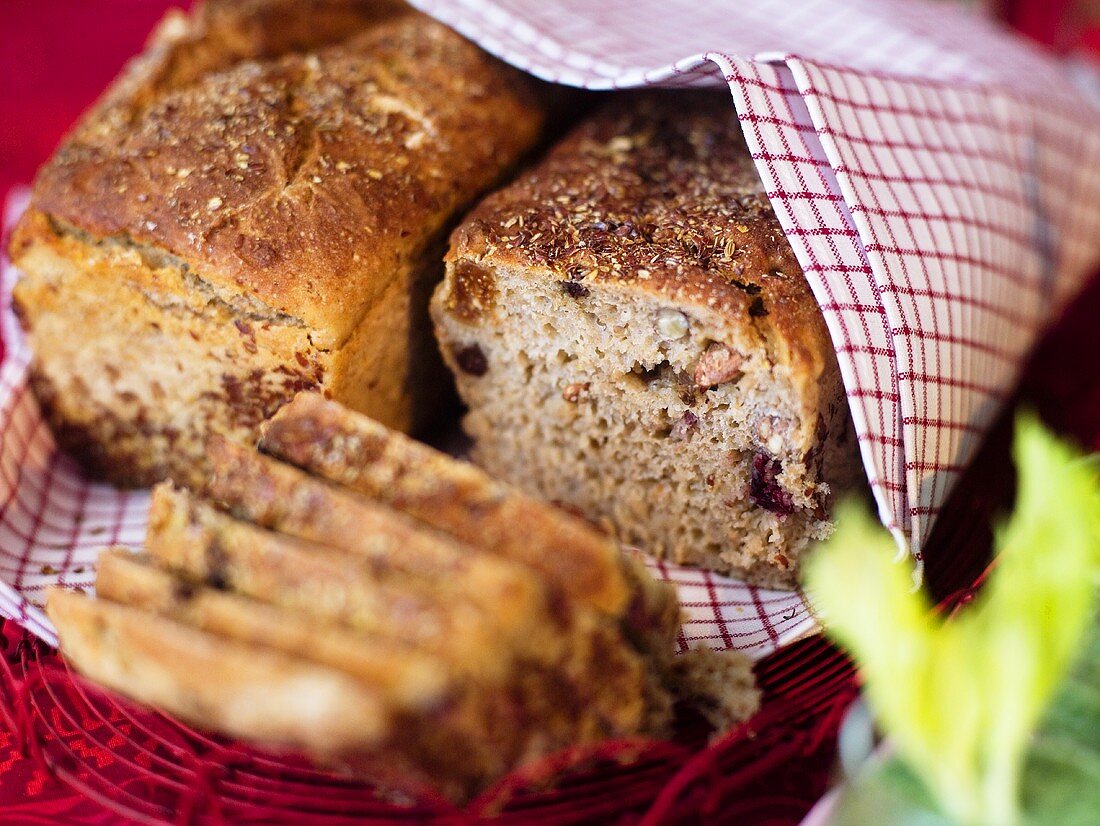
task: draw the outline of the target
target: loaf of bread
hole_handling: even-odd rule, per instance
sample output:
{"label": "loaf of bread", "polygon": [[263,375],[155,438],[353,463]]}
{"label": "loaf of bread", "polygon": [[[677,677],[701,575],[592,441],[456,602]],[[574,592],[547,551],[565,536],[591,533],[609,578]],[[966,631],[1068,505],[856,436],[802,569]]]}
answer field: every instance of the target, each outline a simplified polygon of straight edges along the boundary
{"label": "loaf of bread", "polygon": [[[47,613],[61,634],[61,643],[68,661],[79,671],[105,685],[135,696],[150,704],[225,733],[270,742],[291,742],[320,754],[339,754],[351,745],[380,741],[386,722],[382,699],[369,685],[338,671],[209,633],[164,616],[119,603],[55,588],[50,592]],[[310,726],[302,726],[303,704],[309,707]]]}
{"label": "loaf of bread", "polygon": [[[576,601],[620,620],[626,633],[663,668],[674,648],[680,608],[674,588],[653,580],[636,558],[625,555],[613,538],[584,521],[487,475],[477,467],[451,457],[316,394],[304,391],[261,426],[260,449],[311,473],[363,495],[436,530],[537,571],[549,585]],[[246,461],[234,463],[235,472],[225,472],[229,463],[222,461],[208,488],[213,497],[238,509],[247,497],[238,491],[256,488],[246,470],[248,452],[235,449]],[[327,521],[338,510],[330,495],[322,499]],[[273,484],[269,473],[263,487],[271,491],[288,488]],[[245,506],[246,512],[255,519],[257,508]],[[408,556],[408,545],[403,546],[402,556]]]}
{"label": "loaf of bread", "polygon": [[[144,553],[109,549],[99,560],[95,599],[55,590],[46,608],[57,628],[63,653],[80,672],[120,692],[205,727],[275,747],[290,748],[389,785],[414,788],[427,784],[456,799],[466,799],[520,764],[570,746],[668,731],[675,685],[683,685],[689,699],[711,710],[715,697],[670,664],[680,617],[673,589],[620,558],[614,542],[575,517],[544,505],[527,507],[544,538],[555,538],[539,561],[514,552],[530,528],[522,520],[499,525],[493,502],[521,511],[526,497],[453,460],[315,395],[298,400],[279,426],[268,429],[273,447],[292,431],[301,436],[304,418],[333,425],[318,446],[333,467],[357,467],[366,434],[393,449],[367,476],[400,454],[411,461],[394,497],[326,479],[218,436],[210,439],[210,480],[193,493],[164,483],[154,489]],[[738,720],[752,713],[759,700],[743,657],[737,668]],[[416,493],[419,478],[446,517],[428,521]],[[589,571],[586,581],[609,584],[593,593],[572,584],[570,572]],[[421,473],[430,459],[443,481],[433,487]],[[486,540],[461,526],[487,522]],[[408,508],[394,506],[407,495]]]}
{"label": "loaf of bread", "polygon": [[118,484],[144,484],[169,476],[200,476],[204,441],[210,433],[251,441],[261,420],[298,391],[311,386],[398,429],[411,429],[431,412],[448,385],[431,336],[426,300],[442,273],[442,243],[462,207],[492,184],[536,142],[543,118],[541,96],[532,82],[440,24],[407,10],[378,22],[396,3],[341,0],[221,0],[202,7],[193,17],[172,16],[152,44],[75,129],[37,176],[29,209],[13,235],[10,255],[24,275],[15,289],[15,305],[33,348],[32,384],[62,445]]}
{"label": "loaf of bread", "polygon": [[445,280],[433,298],[432,311],[441,348],[469,410],[463,425],[474,442],[472,457],[494,475],[612,525],[624,540],[670,558],[779,588],[795,585],[799,558],[809,543],[830,533],[829,498],[859,477],[859,460],[839,371],[822,315],[766,197],[745,145],[727,93],[677,92],[630,95],[615,100],[572,133],[537,167],[475,208],[452,236]]}
{"label": "loaf of bread", "polygon": [[223,589],[212,588],[179,579],[168,570],[157,566],[155,559],[123,549],[107,549],[97,560],[96,591],[98,598],[166,616],[187,625],[244,643],[267,647],[348,672],[353,677],[376,684],[380,692],[410,706],[428,707],[441,701],[449,674],[440,662],[420,650],[408,640],[385,639],[334,626],[320,636],[308,615],[298,615]]}

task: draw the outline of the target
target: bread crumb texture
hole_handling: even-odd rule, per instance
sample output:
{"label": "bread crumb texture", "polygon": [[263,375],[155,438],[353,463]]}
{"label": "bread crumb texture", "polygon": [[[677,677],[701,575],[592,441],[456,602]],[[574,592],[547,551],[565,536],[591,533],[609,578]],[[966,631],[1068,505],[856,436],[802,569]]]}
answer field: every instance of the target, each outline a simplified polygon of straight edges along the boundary
{"label": "bread crumb texture", "polygon": [[543,117],[532,82],[440,24],[410,12],[378,21],[383,3],[266,1],[206,4],[190,18],[175,16],[73,131],[38,175],[29,211],[12,238],[12,258],[24,274],[14,297],[35,354],[35,387],[63,444],[117,482],[144,484],[199,463],[204,436],[217,432],[243,441],[254,437],[257,424],[300,389],[314,387],[397,428],[409,429],[430,413],[445,385],[425,306],[440,275],[443,243],[457,212],[492,183],[537,139]]}
{"label": "bread crumb texture", "polygon": [[464,425],[474,442],[474,458],[495,474],[612,525],[623,539],[652,552],[770,586],[792,587],[806,546],[830,533],[828,502],[861,474],[839,373],[823,319],[757,177],[726,94],[676,92],[622,96],[582,125],[537,167],[481,204],[453,234],[446,278],[433,299],[433,313],[442,350],[469,410]]}

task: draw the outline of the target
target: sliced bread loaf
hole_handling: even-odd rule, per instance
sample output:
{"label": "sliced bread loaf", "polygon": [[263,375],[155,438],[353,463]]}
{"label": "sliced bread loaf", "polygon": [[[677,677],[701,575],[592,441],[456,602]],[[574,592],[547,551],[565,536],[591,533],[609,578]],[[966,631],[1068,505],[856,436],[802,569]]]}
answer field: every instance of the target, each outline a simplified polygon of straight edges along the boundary
{"label": "sliced bread loaf", "polygon": [[432,310],[441,347],[469,409],[464,428],[474,440],[473,458],[492,474],[614,526],[621,538],[653,552],[771,586],[793,587],[800,556],[809,543],[830,533],[830,497],[859,477],[859,458],[834,352],[819,309],[762,188],[727,93],[679,92],[619,97],[566,138],[540,165],[482,203],[453,234],[445,281],[434,295]]}

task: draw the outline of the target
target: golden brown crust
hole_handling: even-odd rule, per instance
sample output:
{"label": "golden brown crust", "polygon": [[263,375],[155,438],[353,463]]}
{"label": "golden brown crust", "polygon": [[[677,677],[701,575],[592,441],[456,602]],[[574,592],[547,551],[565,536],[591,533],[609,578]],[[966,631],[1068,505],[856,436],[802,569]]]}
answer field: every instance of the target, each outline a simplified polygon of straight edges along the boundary
{"label": "golden brown crust", "polygon": [[[249,443],[259,422],[298,390],[311,386],[398,429],[411,430],[425,424],[451,390],[428,328],[427,297],[441,273],[442,246],[457,211],[502,174],[536,141],[544,113],[532,82],[442,26],[398,8],[396,0],[213,0],[190,17],[170,16],[147,48],[84,118],[40,172],[29,208],[13,236],[10,254],[23,273],[14,296],[33,350],[35,384],[43,393],[51,425],[70,449],[88,457],[91,469],[121,484],[143,484],[202,475],[202,443],[211,432]],[[83,329],[83,342],[73,342],[68,330]]]}
{"label": "golden brown crust", "polygon": [[96,596],[102,599],[135,607],[246,644],[267,647],[339,670],[377,686],[389,703],[407,709],[427,709],[445,699],[448,675],[440,663],[402,640],[391,640],[334,626],[319,635],[316,621],[300,613],[178,577],[154,565],[151,558],[119,547],[105,550],[97,559]]}
{"label": "golden brown crust", "polygon": [[209,73],[225,69],[243,60],[275,58],[291,52],[306,51],[339,42],[375,23],[409,11],[401,0],[207,0],[197,3],[190,14],[171,8],[150,36],[144,51],[131,60],[76,129],[101,130],[123,128],[144,107],[165,91],[187,85]]}
{"label": "golden brown crust", "polygon": [[[199,724],[270,744],[304,748],[323,756],[376,746],[387,728],[386,712],[376,690],[342,673],[277,652],[228,640],[137,609],[59,589],[49,591],[46,611],[58,630],[64,655],[80,672],[109,687]],[[309,704],[311,715],[304,716],[302,703]]]}
{"label": "golden brown crust", "polygon": [[[383,293],[391,278],[444,224],[455,209],[493,182],[504,168],[534,142],[542,117],[527,80],[441,25],[419,15],[406,15],[315,53],[290,55],[268,62],[247,61],[177,86],[159,85],[149,99],[112,95],[103,112],[93,112],[40,172],[32,198],[33,207],[100,237],[122,235],[177,255],[218,292],[251,296],[271,314],[285,313],[311,326],[318,346],[339,346]],[[115,110],[130,107],[125,120]]]}
{"label": "golden brown crust", "polygon": [[694,309],[738,327],[755,328],[777,363],[789,364],[809,410],[817,404],[817,381],[832,358],[830,341],[820,311],[760,183],[727,93],[676,91],[622,95],[571,133],[538,166],[483,201],[451,236],[452,288],[444,308],[454,317],[474,324],[478,315],[492,312],[491,280],[479,277],[474,261],[556,276],[567,295],[580,296],[595,286],[659,296],[674,306]]}
{"label": "golden brown crust", "polygon": [[[567,595],[615,616],[625,611],[630,594],[616,542],[580,519],[496,481],[474,466],[454,459],[314,393],[301,393],[262,427],[261,448],[308,471],[353,489],[462,540],[533,568]],[[522,535],[514,531],[517,523],[526,526]]]}
{"label": "golden brown crust", "polygon": [[[190,33],[192,40],[203,40],[218,61],[217,65],[206,64],[187,73],[190,79],[241,60],[269,58],[293,52],[306,51],[343,40],[366,27],[409,11],[403,0],[205,0],[192,11]],[[181,85],[181,80],[174,79],[171,86]],[[180,78],[178,69],[173,78]]]}

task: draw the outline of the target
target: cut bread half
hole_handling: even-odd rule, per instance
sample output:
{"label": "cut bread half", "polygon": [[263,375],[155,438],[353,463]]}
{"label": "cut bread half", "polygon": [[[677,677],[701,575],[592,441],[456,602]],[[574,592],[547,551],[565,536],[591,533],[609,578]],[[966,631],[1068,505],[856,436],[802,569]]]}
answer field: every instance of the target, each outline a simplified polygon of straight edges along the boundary
{"label": "cut bread half", "polygon": [[463,425],[473,441],[472,458],[495,476],[610,525],[623,540],[656,554],[778,588],[796,585],[799,558],[810,544],[829,535],[831,498],[860,477],[860,463],[837,363],[822,315],[768,201],[745,145],[727,93],[680,92],[620,96],[564,140],[535,169],[483,201],[453,234],[445,279],[433,298],[432,312],[443,353],[469,411]]}

